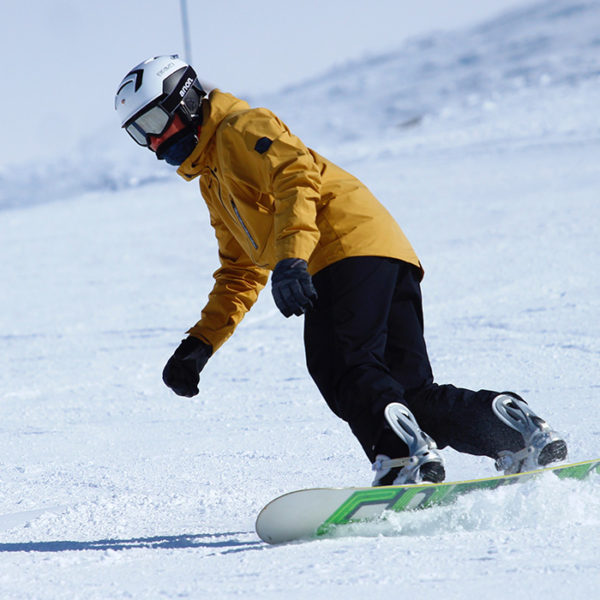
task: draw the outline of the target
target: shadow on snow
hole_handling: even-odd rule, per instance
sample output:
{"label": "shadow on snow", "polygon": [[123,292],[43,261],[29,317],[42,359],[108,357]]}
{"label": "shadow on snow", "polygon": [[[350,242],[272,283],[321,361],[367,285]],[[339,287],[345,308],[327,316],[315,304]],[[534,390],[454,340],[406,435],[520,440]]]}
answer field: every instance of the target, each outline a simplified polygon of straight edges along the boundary
{"label": "shadow on snow", "polygon": [[21,552],[39,552],[94,551],[104,551],[111,550],[115,551],[135,549],[185,549],[198,548],[222,550],[222,554],[258,549],[265,545],[259,541],[241,541],[234,536],[247,535],[251,532],[229,532],[227,533],[166,536],[160,536],[126,539],[108,539],[92,541],[52,541],[0,543],[0,553]]}

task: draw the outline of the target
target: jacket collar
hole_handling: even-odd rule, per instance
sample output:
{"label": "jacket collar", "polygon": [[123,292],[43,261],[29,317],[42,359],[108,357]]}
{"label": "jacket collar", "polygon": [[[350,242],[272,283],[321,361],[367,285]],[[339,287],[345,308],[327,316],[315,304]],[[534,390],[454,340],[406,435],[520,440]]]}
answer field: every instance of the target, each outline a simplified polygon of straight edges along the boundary
{"label": "jacket collar", "polygon": [[251,108],[248,104],[232,95],[216,89],[209,94],[208,100],[204,100],[202,108],[203,114],[202,124],[199,130],[198,143],[190,155],[178,168],[177,173],[186,180],[190,181],[199,175],[206,163],[205,155],[214,137],[216,130],[223,120],[231,113]]}

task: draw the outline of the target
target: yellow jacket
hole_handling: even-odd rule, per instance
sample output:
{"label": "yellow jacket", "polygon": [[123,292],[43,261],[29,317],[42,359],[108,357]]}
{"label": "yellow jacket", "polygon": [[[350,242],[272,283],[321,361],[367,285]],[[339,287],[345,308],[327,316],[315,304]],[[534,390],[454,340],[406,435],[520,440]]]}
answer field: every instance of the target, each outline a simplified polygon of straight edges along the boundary
{"label": "yellow jacket", "polygon": [[203,119],[196,148],[177,171],[188,182],[200,175],[200,190],[207,204],[218,242],[221,266],[214,274],[215,283],[199,322],[187,332],[209,343],[215,350],[223,344],[256,300],[259,292],[266,284],[269,273],[280,259],[295,257],[305,259],[311,275],[341,259],[353,256],[383,256],[397,258],[421,267],[416,254],[395,220],[360,181],[304,145],[272,112],[263,108],[251,109],[247,103],[229,94],[214,90],[203,108]]}

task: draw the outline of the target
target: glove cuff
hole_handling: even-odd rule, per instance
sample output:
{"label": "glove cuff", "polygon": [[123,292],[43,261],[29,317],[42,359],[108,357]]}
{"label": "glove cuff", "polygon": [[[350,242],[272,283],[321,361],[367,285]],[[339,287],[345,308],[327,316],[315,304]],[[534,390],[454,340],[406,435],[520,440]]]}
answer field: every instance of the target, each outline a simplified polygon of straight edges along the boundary
{"label": "glove cuff", "polygon": [[197,359],[202,358],[206,360],[211,357],[213,352],[212,347],[196,337],[190,336],[184,339],[175,351],[174,356],[183,360],[191,358]]}
{"label": "glove cuff", "polygon": [[274,268],[272,276],[272,282],[276,283],[282,279],[288,277],[291,271],[300,271],[307,272],[307,261],[300,258],[287,258],[279,261]]}

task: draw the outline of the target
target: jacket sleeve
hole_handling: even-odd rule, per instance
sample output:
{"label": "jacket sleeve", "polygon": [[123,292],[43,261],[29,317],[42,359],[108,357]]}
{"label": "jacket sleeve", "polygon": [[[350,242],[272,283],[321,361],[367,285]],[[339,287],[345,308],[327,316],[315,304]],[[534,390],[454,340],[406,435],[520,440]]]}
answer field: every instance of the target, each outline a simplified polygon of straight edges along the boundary
{"label": "jacket sleeve", "polygon": [[317,210],[321,197],[321,176],[319,168],[308,148],[272,113],[264,108],[246,112],[243,118],[244,122],[233,122],[221,131],[220,151],[223,160],[231,165],[231,171],[237,179],[261,193],[273,197],[275,262],[285,258],[298,257],[308,261],[318,242],[320,235],[316,222]]}
{"label": "jacket sleeve", "polygon": [[187,333],[210,344],[214,352],[231,336],[237,326],[256,301],[260,292],[267,283],[269,271],[255,265],[245,253],[225,226],[209,207],[211,224],[215,230],[219,247],[220,268],[214,273],[214,284],[206,305],[201,314],[201,319]]}

